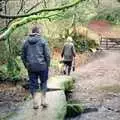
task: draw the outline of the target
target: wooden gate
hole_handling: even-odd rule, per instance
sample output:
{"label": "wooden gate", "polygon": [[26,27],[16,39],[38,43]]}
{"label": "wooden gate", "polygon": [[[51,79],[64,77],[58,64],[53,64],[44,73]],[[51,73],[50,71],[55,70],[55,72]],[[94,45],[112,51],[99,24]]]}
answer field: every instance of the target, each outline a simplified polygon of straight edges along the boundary
{"label": "wooden gate", "polygon": [[120,38],[105,38],[101,37],[100,43],[100,47],[103,49],[108,50],[120,50]]}

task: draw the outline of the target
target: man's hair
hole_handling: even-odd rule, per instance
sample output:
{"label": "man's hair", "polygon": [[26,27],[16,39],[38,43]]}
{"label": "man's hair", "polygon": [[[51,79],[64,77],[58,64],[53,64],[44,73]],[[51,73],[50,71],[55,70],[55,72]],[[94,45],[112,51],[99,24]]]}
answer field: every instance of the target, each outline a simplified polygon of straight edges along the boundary
{"label": "man's hair", "polygon": [[32,33],[39,33],[39,28],[35,26],[35,27],[32,28]]}

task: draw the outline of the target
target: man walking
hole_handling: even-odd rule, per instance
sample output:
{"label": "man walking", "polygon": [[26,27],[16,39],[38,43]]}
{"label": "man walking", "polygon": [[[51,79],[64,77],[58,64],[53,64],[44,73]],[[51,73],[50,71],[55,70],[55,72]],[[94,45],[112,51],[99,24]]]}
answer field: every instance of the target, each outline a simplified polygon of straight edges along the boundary
{"label": "man walking", "polygon": [[38,27],[34,27],[32,30],[32,32],[28,37],[23,45],[22,50],[22,55],[21,57],[25,67],[26,68],[28,72],[29,80],[30,84],[29,84],[31,95],[32,93],[33,101],[33,108],[38,110],[39,106],[36,99],[36,93],[39,88],[38,78],[40,78],[41,96],[41,105],[44,107],[48,106],[47,105],[45,101],[46,95],[47,85],[48,75],[48,71],[50,63],[50,53],[48,45],[46,40],[43,39],[40,32]]}
{"label": "man walking", "polygon": [[[70,75],[72,64],[73,60],[75,60],[74,58],[76,54],[75,48],[73,43],[73,39],[69,36],[66,41],[66,43],[65,43],[62,51],[61,56],[63,59],[65,65],[64,74],[66,74]],[[66,72],[66,68],[68,68],[67,74]],[[74,61],[74,62],[75,62],[76,61]]]}

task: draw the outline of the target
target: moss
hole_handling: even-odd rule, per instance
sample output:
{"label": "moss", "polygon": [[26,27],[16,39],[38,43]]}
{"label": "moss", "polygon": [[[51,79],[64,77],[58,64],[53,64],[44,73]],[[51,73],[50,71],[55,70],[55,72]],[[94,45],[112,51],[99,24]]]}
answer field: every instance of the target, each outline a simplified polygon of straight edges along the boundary
{"label": "moss", "polygon": [[71,80],[67,80],[64,82],[65,90],[66,91],[71,91],[74,87],[74,81],[71,77]]}
{"label": "moss", "polygon": [[73,103],[71,104],[67,104],[67,112],[66,117],[68,118],[73,117],[77,117],[75,116],[79,115],[84,112],[84,110],[81,104]]}

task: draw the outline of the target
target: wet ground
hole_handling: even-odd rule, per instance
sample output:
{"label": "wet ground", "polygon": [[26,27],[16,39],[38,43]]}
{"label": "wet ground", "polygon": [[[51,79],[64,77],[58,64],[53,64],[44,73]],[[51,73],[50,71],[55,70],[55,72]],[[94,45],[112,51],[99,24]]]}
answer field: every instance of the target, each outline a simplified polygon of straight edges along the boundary
{"label": "wet ground", "polygon": [[[75,84],[75,88],[73,91],[72,100],[78,101],[84,106],[87,108],[95,108],[98,110],[96,111],[90,111],[89,113],[85,113],[75,118],[70,119],[70,118],[67,120],[120,120],[120,52],[118,51],[106,51],[99,53],[95,53],[91,58],[87,64],[79,66],[76,70],[76,72],[72,73],[72,75],[76,80]],[[15,87],[11,85],[7,85],[1,84],[0,87],[0,98],[0,118],[2,115],[2,117],[9,113],[16,111],[17,107],[20,104],[25,100],[28,94],[24,89],[19,86]],[[57,71],[52,71],[52,76]]]}
{"label": "wet ground", "polygon": [[98,111],[93,112],[85,113],[73,119],[67,119],[70,120],[120,120],[120,52],[118,51],[105,51],[103,55],[97,56],[97,58],[85,65],[80,67],[80,69],[76,72],[71,75],[75,78],[76,78],[75,89],[74,88],[72,99],[75,100],[79,101],[83,104],[82,105],[88,108],[96,108]]}
{"label": "wet ground", "polygon": [[2,84],[0,84],[0,120],[3,118],[4,118],[13,114],[17,109],[20,104],[27,99],[28,93],[27,91],[20,86],[19,85],[15,86],[9,83],[4,84],[6,83]]}

